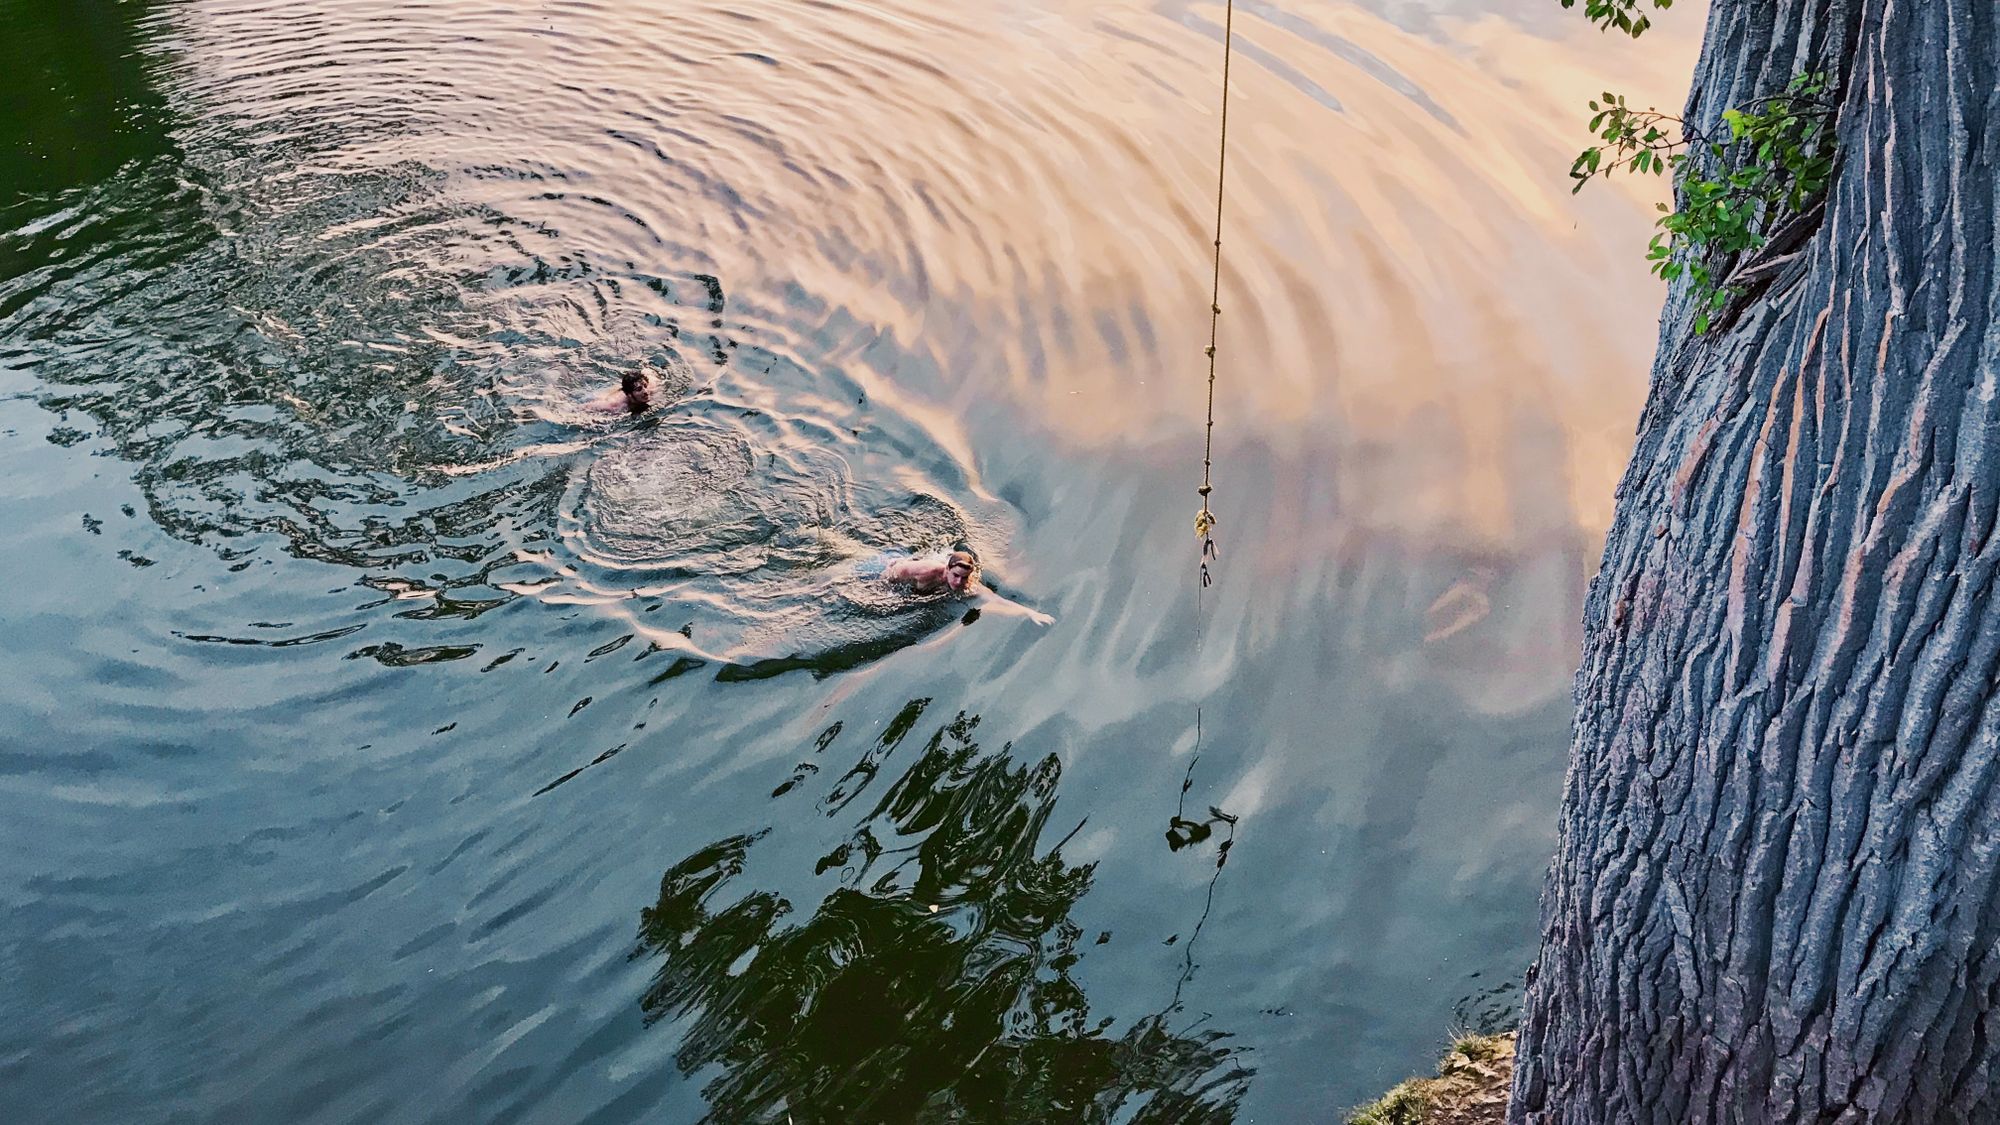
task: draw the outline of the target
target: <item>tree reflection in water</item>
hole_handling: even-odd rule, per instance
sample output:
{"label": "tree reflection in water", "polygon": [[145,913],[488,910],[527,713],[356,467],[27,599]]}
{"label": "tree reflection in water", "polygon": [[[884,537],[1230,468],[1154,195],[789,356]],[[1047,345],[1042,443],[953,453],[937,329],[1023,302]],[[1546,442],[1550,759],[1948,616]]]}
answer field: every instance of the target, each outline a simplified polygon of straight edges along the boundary
{"label": "tree reflection in water", "polygon": [[[729,837],[691,855],[664,873],[658,903],[643,910],[635,957],[664,957],[641,1002],[646,1022],[686,1020],[676,1062],[685,1074],[721,1068],[704,1089],[713,1122],[1096,1121],[1197,1123],[1230,1121],[1253,1076],[1225,1031],[1169,1028],[1176,1004],[1108,1038],[1112,1019],[1091,1019],[1088,1001],[1072,975],[1085,934],[1069,915],[1093,884],[1094,864],[1070,865],[1060,855],[1067,837],[1037,855],[1062,773],[1053,755],[1030,765],[974,741],[978,719],[962,715],[940,729],[842,844],[818,862],[816,874],[838,871],[839,885],[806,921],[787,924],[790,903],[759,889],[731,900],[726,890],[762,834]],[[820,805],[837,816],[870,784],[884,760],[915,726],[928,700],[914,700]],[[821,752],[838,734],[836,726],[819,740]]]}

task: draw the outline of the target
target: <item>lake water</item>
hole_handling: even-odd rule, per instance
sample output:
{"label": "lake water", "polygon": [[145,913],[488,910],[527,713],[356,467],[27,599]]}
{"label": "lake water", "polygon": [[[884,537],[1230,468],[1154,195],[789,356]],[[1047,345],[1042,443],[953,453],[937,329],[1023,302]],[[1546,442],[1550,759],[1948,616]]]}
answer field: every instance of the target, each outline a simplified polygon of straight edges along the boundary
{"label": "lake water", "polygon": [[[1606,85],[1677,104],[1700,17],[1679,9],[1643,47],[1601,37],[1552,0],[1255,0],[1239,5],[1215,465],[1221,558],[1202,592],[1195,539],[1221,6],[1181,0],[188,0],[0,3],[0,505],[7,653],[0,712],[0,1083],[12,1122],[1322,1121],[1428,1061],[1451,1026],[1505,1020],[1530,953],[1563,766],[1579,608],[1635,418],[1660,295],[1641,261],[1651,201],[1634,189],[1567,193],[1583,102]],[[970,545],[997,589],[1056,618],[1051,627],[891,593],[859,572],[876,551]],[[661,381],[663,408],[634,421],[582,406],[638,364]]]}

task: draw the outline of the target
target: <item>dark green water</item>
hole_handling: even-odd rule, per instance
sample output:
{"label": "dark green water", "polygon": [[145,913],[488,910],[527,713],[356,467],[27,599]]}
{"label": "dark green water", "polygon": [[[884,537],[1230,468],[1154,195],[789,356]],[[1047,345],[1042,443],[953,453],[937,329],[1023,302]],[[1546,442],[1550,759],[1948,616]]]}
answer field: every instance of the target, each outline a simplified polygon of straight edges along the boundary
{"label": "dark green water", "polygon": [[[1503,1019],[1528,956],[1563,761],[1575,616],[1630,423],[1655,300],[1635,251],[1638,201],[1566,199],[1567,104],[1609,66],[1545,4],[1283,3],[1246,12],[1218,466],[1224,560],[1198,602],[1194,546],[1217,11],[1209,5],[297,0],[0,2],[0,576],[9,595],[0,713],[0,1085],[10,1121],[1321,1121],[1428,1058],[1450,1024]],[[998,587],[1057,619],[1049,628],[890,593],[854,573],[859,557],[966,541]],[[635,363],[659,373],[668,404],[638,421],[581,408]]]}

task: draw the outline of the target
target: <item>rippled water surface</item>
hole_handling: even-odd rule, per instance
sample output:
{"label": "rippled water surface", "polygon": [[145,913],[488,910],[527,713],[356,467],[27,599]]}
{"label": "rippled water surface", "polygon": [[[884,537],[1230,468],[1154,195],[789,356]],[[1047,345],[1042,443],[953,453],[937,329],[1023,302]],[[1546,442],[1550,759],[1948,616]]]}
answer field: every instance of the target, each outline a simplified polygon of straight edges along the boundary
{"label": "rippled water surface", "polygon": [[[0,3],[0,497],[8,651],[0,705],[0,1083],[15,1121],[1320,1121],[1421,1064],[1450,1026],[1504,1018],[1529,955],[1564,754],[1578,606],[1632,427],[1658,299],[1639,258],[1650,201],[1619,190],[1567,195],[1580,104],[1610,81],[1638,97],[1679,98],[1700,13],[1677,11],[1645,50],[1597,36],[1550,0],[1246,0],[1239,8],[1217,445],[1218,583],[1198,597],[1194,551],[1221,6],[1181,0],[626,0],[78,0]],[[964,544],[992,583],[1054,625],[894,593],[866,575],[873,555]],[[591,411],[588,400],[644,366],[663,406],[640,420]]]}

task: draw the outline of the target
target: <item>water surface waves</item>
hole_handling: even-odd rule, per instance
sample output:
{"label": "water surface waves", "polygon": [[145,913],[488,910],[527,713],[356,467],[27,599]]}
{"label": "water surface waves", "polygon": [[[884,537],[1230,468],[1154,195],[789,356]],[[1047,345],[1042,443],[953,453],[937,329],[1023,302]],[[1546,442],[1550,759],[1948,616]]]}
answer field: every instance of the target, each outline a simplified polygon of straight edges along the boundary
{"label": "water surface waves", "polygon": [[[1197,598],[1190,524],[1198,474],[1221,6],[1177,0],[956,4],[814,0],[91,0],[67,14],[0,10],[19,90],[0,177],[0,481],[15,662],[0,683],[0,845],[24,860],[0,881],[0,1083],[25,1121],[1286,1121],[1323,1119],[1426,1057],[1448,1024],[1503,1017],[1528,952],[1566,739],[1576,611],[1629,435],[1658,299],[1638,257],[1650,202],[1635,188],[1567,196],[1575,112],[1612,71],[1634,97],[1674,97],[1700,13],[1681,13],[1643,53],[1597,37],[1544,0],[1292,0],[1240,3],[1217,445],[1222,580]],[[1056,617],[1051,627],[887,590],[865,572],[879,551],[972,547],[998,590]],[[589,404],[635,366],[656,380],[662,406],[634,419]]]}

